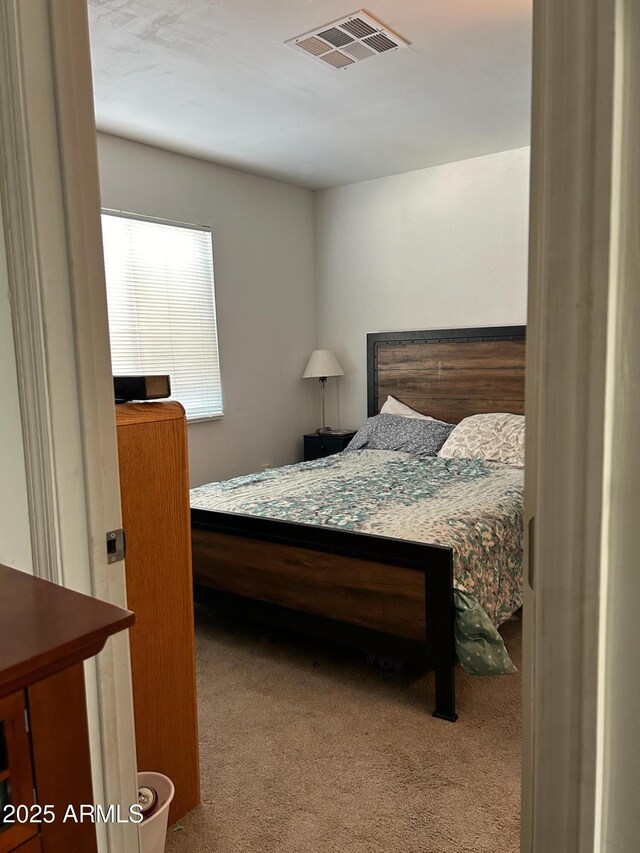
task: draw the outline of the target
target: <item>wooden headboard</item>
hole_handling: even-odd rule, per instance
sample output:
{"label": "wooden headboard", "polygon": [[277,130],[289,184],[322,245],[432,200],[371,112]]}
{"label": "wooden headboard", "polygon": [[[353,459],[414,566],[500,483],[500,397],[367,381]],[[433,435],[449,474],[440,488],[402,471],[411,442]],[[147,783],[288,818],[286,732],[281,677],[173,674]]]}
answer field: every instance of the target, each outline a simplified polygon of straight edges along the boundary
{"label": "wooden headboard", "polygon": [[368,416],[377,414],[389,394],[420,412],[454,424],[472,414],[503,411],[519,414],[524,413],[525,350],[526,326],[379,333],[367,335]]}

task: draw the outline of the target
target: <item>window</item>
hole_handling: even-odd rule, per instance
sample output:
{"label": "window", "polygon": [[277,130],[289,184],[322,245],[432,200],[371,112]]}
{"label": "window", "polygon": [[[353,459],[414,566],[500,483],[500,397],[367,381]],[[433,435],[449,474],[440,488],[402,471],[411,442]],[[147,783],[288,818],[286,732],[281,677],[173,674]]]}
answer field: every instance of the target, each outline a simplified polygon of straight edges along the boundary
{"label": "window", "polygon": [[139,375],[170,374],[172,397],[182,403],[190,421],[222,415],[222,395],[216,322],[211,231],[207,228],[173,224],[105,211],[102,220],[113,375]]}

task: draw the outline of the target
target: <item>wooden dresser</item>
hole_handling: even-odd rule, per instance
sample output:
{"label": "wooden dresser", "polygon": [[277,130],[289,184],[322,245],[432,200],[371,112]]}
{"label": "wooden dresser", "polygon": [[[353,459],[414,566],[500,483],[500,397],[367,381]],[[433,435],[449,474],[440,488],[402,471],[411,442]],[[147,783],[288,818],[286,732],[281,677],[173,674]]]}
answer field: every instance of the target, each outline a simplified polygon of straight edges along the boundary
{"label": "wooden dresser", "polygon": [[0,566],[0,760],[0,853],[67,853],[72,850],[93,853],[97,850],[95,825],[89,819],[79,822],[69,815],[79,815],[81,806],[94,804],[93,793],[83,663],[102,649],[108,637],[132,625],[135,617],[130,612],[4,566]]}
{"label": "wooden dresser", "polygon": [[194,639],[187,434],[184,408],[177,402],[127,403],[116,406],[116,415],[123,523],[126,539],[127,606],[136,613],[136,623],[130,634],[138,770],[157,771],[169,776],[175,786],[175,797],[169,813],[169,825],[173,824],[200,802]]}

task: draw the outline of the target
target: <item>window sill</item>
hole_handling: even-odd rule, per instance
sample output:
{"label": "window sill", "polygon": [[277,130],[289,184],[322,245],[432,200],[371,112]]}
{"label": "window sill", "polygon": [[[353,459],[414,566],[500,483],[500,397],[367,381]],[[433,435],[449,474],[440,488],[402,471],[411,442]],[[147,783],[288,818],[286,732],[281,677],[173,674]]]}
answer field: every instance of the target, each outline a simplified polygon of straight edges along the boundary
{"label": "window sill", "polygon": [[206,415],[191,417],[187,416],[187,422],[188,424],[204,422],[218,420],[224,417],[224,413],[222,411],[221,413],[210,415]]}

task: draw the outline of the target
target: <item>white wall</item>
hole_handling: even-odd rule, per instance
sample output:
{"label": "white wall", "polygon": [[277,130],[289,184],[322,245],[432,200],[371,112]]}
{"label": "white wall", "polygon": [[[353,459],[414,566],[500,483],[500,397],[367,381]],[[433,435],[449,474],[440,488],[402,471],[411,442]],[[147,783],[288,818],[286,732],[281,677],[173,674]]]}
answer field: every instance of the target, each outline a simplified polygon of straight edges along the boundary
{"label": "white wall", "polygon": [[316,217],[317,302],[319,346],[334,349],[347,375],[332,384],[328,419],[345,427],[358,427],[366,416],[366,334],[370,332],[518,324],[526,322],[529,148],[522,148],[404,174],[317,192]]}
{"label": "white wall", "polygon": [[194,485],[258,470],[262,465],[281,465],[301,459],[303,433],[316,426],[319,406],[315,384],[300,378],[316,339],[314,276],[313,192],[107,135],[99,134],[98,142],[103,206],[111,208],[212,227],[214,246],[214,267],[225,416],[219,420],[189,425],[191,481]]}
{"label": "white wall", "polygon": [[328,385],[328,421],[332,426],[357,427],[366,416],[366,333],[381,331],[514,324],[526,322],[529,148],[523,148],[315,193],[286,184],[99,133],[99,153],[103,204],[107,207],[213,227],[215,277],[225,414],[222,420],[189,425],[191,478],[194,485],[301,459],[301,435],[318,424],[318,383],[299,379],[310,351],[317,345],[335,350],[348,375]]}
{"label": "white wall", "polygon": [[19,402],[15,355],[2,217],[0,210],[0,431],[0,470],[2,474],[2,487],[0,491],[0,563],[26,571],[32,572],[32,558],[24,450]]}

